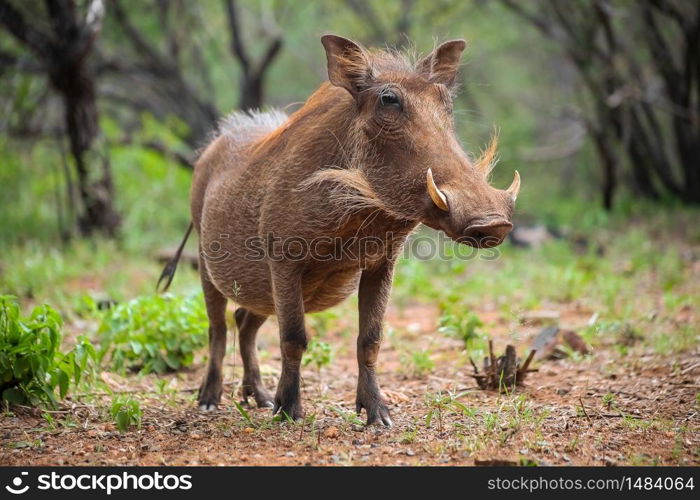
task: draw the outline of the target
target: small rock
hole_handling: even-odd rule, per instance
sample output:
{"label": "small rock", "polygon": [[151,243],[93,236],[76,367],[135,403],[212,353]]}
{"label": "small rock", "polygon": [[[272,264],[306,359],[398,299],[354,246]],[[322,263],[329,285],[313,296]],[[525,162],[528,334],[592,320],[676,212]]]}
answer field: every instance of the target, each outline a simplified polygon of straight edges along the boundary
{"label": "small rock", "polygon": [[406,450],[405,454],[408,456],[415,456],[415,452],[411,449],[407,449],[409,450]]}
{"label": "small rock", "polygon": [[323,435],[326,438],[335,439],[339,437],[340,433],[337,427],[333,426],[331,426],[324,430]]}

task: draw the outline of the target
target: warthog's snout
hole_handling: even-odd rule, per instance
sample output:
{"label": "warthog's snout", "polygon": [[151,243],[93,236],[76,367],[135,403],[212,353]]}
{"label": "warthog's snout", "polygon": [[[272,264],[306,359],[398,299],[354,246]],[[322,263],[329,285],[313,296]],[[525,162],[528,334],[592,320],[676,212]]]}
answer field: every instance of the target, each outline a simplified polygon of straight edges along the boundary
{"label": "warthog's snout", "polygon": [[513,227],[512,223],[502,218],[486,221],[479,221],[471,224],[463,231],[463,235],[459,242],[478,248],[489,248],[494,247],[502,243],[506,236],[509,234]]}

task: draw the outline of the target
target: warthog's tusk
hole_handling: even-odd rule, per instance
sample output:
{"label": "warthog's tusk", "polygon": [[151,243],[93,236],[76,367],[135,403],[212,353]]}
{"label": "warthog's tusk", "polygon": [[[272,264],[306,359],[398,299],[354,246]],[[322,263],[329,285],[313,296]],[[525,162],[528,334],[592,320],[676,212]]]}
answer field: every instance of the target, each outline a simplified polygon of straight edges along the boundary
{"label": "warthog's tusk", "polygon": [[514,175],[514,179],[511,185],[506,191],[509,193],[513,200],[515,202],[519,193],[520,187],[520,176],[518,171],[516,170]]}
{"label": "warthog's tusk", "polygon": [[432,200],[438,208],[444,211],[450,211],[447,203],[447,199],[444,193],[442,193],[436,185],[430,167],[427,171],[427,184],[428,192]]}

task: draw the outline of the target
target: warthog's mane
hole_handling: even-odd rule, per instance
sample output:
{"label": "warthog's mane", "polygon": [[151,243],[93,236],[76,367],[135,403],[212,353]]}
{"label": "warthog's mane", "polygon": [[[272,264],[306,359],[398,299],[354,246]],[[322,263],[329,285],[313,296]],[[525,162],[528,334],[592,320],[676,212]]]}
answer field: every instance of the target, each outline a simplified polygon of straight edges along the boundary
{"label": "warthog's mane", "polygon": [[228,135],[232,137],[237,141],[248,143],[252,142],[269,133],[278,128],[288,120],[288,115],[279,109],[273,108],[264,111],[256,110],[251,110],[246,112],[240,111],[232,112],[221,120],[218,127],[219,133],[216,135]]}

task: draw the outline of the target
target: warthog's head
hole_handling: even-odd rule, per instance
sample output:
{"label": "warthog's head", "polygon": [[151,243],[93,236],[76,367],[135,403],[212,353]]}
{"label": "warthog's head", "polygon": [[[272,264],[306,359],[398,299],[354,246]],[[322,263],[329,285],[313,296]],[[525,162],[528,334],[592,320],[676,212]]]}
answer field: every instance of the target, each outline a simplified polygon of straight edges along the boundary
{"label": "warthog's head", "polygon": [[518,172],[508,190],[500,190],[490,186],[487,179],[496,157],[496,137],[477,160],[473,160],[463,151],[454,129],[452,97],[461,55],[466,45],[463,40],[446,41],[426,57],[414,64],[396,53],[383,51],[368,51],[352,41],[332,34],[321,38],[327,54],[330,84],[347,89],[356,104],[350,127],[356,131],[355,148],[366,151],[368,160],[360,166],[368,185],[382,204],[399,217],[419,221],[435,229],[444,230],[452,239],[480,248],[492,247],[501,243],[512,228],[511,216],[521,182]]}

